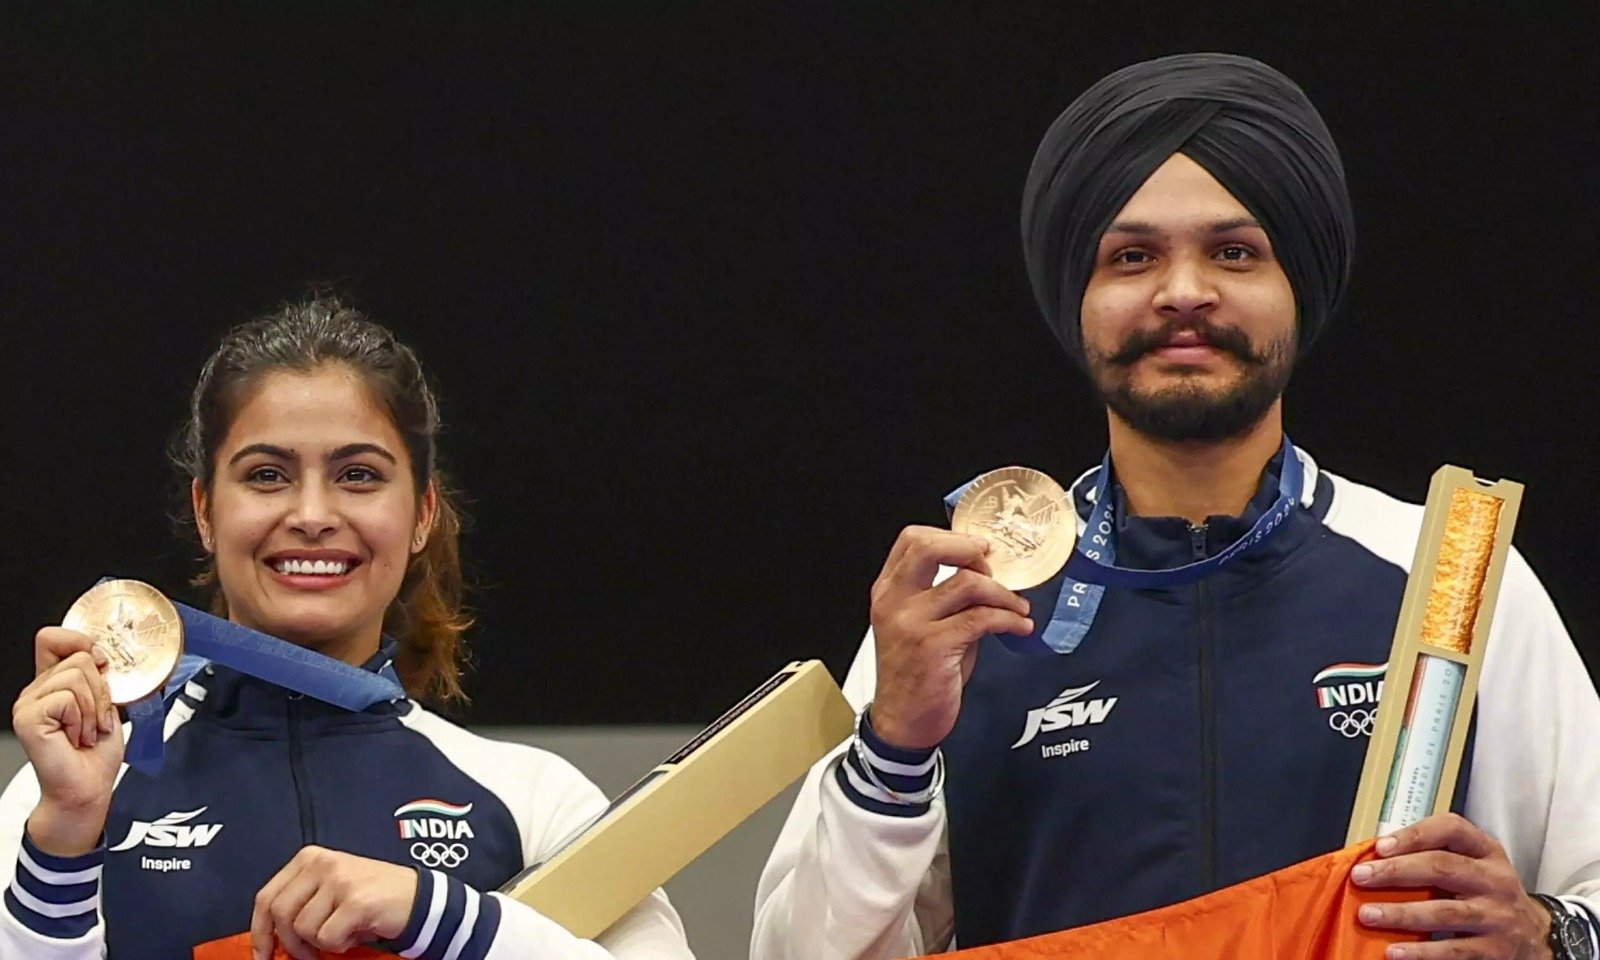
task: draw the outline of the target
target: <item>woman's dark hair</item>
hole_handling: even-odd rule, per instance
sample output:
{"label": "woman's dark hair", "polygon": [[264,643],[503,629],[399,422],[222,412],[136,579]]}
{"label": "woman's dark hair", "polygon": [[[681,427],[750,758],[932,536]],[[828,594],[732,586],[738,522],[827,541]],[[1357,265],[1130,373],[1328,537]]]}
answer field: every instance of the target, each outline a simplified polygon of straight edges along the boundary
{"label": "woman's dark hair", "polygon": [[[436,439],[440,424],[436,398],[414,353],[383,326],[333,296],[316,295],[231,329],[204,365],[193,392],[188,422],[174,443],[172,458],[179,469],[211,491],[219,447],[239,410],[265,375],[282,370],[308,372],[327,364],[341,364],[359,375],[392,419],[410,455],[415,490],[419,498],[432,486],[437,500],[437,515],[423,550],[411,557],[399,593],[385,614],[384,631],[399,642],[395,667],[409,695],[447,700],[463,699],[460,683],[461,638],[471,621],[462,608],[463,581],[459,549],[460,513],[437,464]],[[194,585],[209,591],[214,612],[226,616],[226,599],[218,588],[214,558],[209,556]]]}

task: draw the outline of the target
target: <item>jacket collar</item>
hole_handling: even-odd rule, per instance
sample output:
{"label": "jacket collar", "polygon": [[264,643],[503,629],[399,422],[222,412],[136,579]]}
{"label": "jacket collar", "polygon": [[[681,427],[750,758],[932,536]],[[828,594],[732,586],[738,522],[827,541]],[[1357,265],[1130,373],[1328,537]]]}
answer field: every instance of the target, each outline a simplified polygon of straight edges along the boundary
{"label": "jacket collar", "polygon": [[[1126,508],[1125,494],[1120,484],[1113,484],[1107,494],[1117,498],[1117,565],[1139,569],[1160,569],[1176,567],[1217,554],[1242,537],[1277,500],[1284,456],[1280,452],[1265,466],[1257,490],[1240,515],[1214,515],[1196,527],[1183,517],[1131,516]],[[1332,483],[1303,451],[1296,450],[1305,469],[1305,488],[1299,509],[1291,515],[1291,522],[1252,550],[1242,554],[1224,570],[1238,567],[1246,569],[1276,561],[1299,546],[1327,512],[1332,496]],[[1079,517],[1086,522],[1091,510],[1098,471],[1090,471],[1076,481],[1072,491]]]}
{"label": "jacket collar", "polygon": [[[189,698],[197,702],[197,711],[212,715],[221,725],[267,735],[276,735],[286,729],[291,712],[313,732],[340,727],[358,727],[388,720],[409,710],[410,700],[381,703],[357,713],[303,695],[222,665],[208,663],[194,679],[200,690],[189,689]],[[395,676],[394,665],[399,643],[392,638],[384,637],[376,653],[360,666],[363,670]]]}

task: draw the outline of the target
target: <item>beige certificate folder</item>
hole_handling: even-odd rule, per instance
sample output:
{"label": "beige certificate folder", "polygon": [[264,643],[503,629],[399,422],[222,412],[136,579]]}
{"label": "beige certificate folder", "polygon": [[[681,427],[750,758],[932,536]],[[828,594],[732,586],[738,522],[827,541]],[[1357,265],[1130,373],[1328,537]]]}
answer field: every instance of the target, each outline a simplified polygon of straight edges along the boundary
{"label": "beige certificate folder", "polygon": [[1404,592],[1384,685],[1345,842],[1357,843],[1449,810],[1457,780],[1496,603],[1523,491],[1522,485],[1505,479],[1489,484],[1461,467],[1444,466],[1432,478],[1414,559]]}
{"label": "beige certificate folder", "polygon": [[797,779],[854,731],[855,715],[822,662],[806,660],[785,667],[623,793],[591,824],[561,845],[553,855],[524,871],[501,888],[501,892],[533,907],[581,938],[595,937]]}

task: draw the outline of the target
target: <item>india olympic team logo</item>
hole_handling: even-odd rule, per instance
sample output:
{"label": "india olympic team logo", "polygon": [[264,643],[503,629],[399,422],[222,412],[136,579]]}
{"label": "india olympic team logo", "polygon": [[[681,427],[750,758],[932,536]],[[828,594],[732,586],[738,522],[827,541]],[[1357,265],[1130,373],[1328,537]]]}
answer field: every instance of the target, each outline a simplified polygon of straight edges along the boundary
{"label": "india olympic team logo", "polygon": [[1313,678],[1318,707],[1325,716],[1328,728],[1347,739],[1372,736],[1378,705],[1382,694],[1387,663],[1336,663],[1318,672]]}
{"label": "india olympic team logo", "polygon": [[1350,739],[1360,736],[1370,736],[1373,730],[1375,710],[1359,708],[1348,711],[1336,711],[1329,715],[1328,721],[1330,728]]}
{"label": "india olympic team logo", "polygon": [[464,843],[423,842],[419,841],[412,844],[410,848],[410,855],[425,867],[452,869],[462,864],[470,855],[470,851]]}
{"label": "india olympic team logo", "polygon": [[455,804],[433,798],[422,798],[402,805],[395,810],[397,832],[401,841],[409,841],[408,852],[415,861],[426,867],[452,869],[463,863],[471,855],[467,841],[475,838],[475,832],[468,816],[473,810],[473,803]]}

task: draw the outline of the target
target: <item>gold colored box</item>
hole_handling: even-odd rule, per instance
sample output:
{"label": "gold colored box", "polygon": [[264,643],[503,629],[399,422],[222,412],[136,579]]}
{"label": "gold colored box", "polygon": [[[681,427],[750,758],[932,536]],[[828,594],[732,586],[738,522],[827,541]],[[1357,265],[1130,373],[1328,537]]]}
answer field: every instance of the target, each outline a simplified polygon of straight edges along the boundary
{"label": "gold colored box", "polygon": [[805,775],[811,766],[853,733],[856,716],[824,664],[814,661],[792,662],[616,798],[599,817],[541,862],[528,868],[501,888],[501,892],[529,905],[581,938],[594,938],[792,783]]}
{"label": "gold colored box", "polygon": [[1449,809],[1454,794],[1493,616],[1524,487],[1515,481],[1482,482],[1466,469],[1445,465],[1432,477],[1417,547],[1400,610],[1379,706],[1346,839],[1347,844],[1360,842]]}

